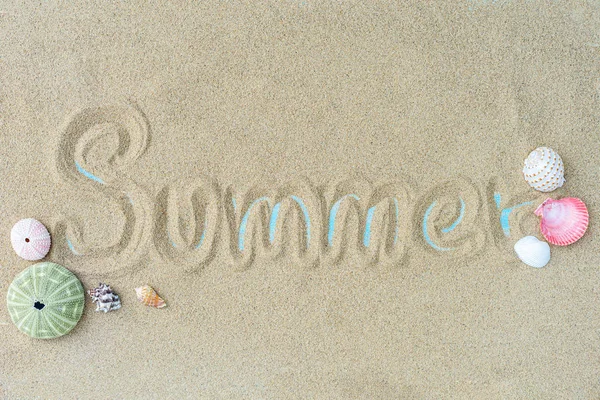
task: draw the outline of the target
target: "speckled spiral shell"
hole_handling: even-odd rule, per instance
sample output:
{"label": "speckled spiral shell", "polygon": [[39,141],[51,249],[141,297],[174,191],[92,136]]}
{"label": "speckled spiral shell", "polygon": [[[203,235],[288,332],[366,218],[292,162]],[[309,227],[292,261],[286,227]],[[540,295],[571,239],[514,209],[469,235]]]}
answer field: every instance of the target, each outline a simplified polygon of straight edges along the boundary
{"label": "speckled spiral shell", "polygon": [[156,292],[152,287],[146,285],[135,289],[137,296],[138,300],[144,304],[151,307],[160,308],[166,307],[166,303]]}
{"label": "speckled spiral shell", "polygon": [[44,225],[40,222],[32,218],[21,220],[14,225],[11,231],[11,239],[12,247],[18,255],[24,259],[31,261],[35,261],[40,260],[46,256],[50,250],[51,242],[50,234]]}
{"label": "speckled spiral shell", "polygon": [[550,192],[562,186],[565,182],[564,175],[564,166],[561,157],[553,150],[547,147],[539,147],[530,153],[524,163],[523,173],[525,179],[530,186],[535,189],[542,192]]}
{"label": "speckled spiral shell", "polygon": [[8,289],[7,298],[7,308],[13,322],[18,329],[32,337],[42,339],[50,339],[64,335],[72,330],[78,322],[83,312],[85,299],[83,286],[76,276],[68,270],[57,264],[49,262],[44,262],[33,265],[18,274]]}

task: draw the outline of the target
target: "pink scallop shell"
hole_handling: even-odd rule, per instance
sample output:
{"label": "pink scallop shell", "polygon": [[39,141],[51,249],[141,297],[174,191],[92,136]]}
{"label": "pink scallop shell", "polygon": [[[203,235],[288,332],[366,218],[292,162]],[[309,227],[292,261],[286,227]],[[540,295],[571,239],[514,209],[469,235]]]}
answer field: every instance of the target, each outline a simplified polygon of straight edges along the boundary
{"label": "pink scallop shell", "polygon": [[549,243],[560,246],[565,246],[573,243],[580,239],[586,231],[589,223],[589,216],[587,208],[584,202],[577,198],[569,197],[556,200],[550,198],[544,201],[534,212],[536,215],[541,217],[540,225],[542,234]]}
{"label": "pink scallop shell", "polygon": [[51,240],[49,232],[42,223],[32,218],[28,218],[20,221],[15,224],[11,231],[11,241],[13,248],[18,255],[25,260],[34,261],[44,258],[49,252],[51,245]]}

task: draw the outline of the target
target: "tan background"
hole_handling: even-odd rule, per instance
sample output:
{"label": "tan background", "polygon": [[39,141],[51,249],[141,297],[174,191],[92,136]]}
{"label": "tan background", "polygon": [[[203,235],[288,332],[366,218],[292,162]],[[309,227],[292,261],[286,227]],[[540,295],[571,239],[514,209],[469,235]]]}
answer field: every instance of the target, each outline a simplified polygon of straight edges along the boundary
{"label": "tan background", "polygon": [[[599,244],[596,220],[600,206],[599,176],[600,3],[592,1],[491,1],[423,2],[286,0],[278,2],[205,1],[198,5],[148,6],[146,2],[81,2],[76,6],[46,2],[0,2],[0,233],[0,294],[3,299],[13,276],[31,264],[16,257],[9,244],[10,227],[20,218],[33,216],[53,227],[63,215],[80,217],[91,244],[118,239],[124,218],[110,199],[62,181],[53,168],[62,124],[75,109],[134,101],[145,113],[152,131],[149,149],[127,172],[153,196],[165,185],[200,173],[239,191],[258,183],[272,187],[306,176],[320,191],[352,176],[385,183],[402,176],[414,183],[416,199],[438,184],[467,176],[482,195],[482,207],[492,206],[483,194],[492,178],[503,179],[507,196],[528,191],[519,171],[528,152],[544,144],[560,152],[567,168],[567,184],[555,196],[577,195],[587,202],[592,222],[588,234],[574,246],[553,249],[552,263],[540,271],[511,261],[510,243],[502,254],[491,238],[494,227],[485,217],[480,222],[488,238],[482,251],[473,257],[442,258],[422,245],[416,223],[403,239],[410,245],[410,260],[395,266],[366,265],[351,254],[335,265],[297,266],[287,254],[275,260],[260,257],[246,271],[233,268],[224,245],[203,269],[191,274],[160,257],[152,245],[138,267],[110,275],[73,257],[63,262],[89,287],[104,279],[122,295],[124,308],[111,314],[95,313],[89,300],[82,320],[69,336],[50,341],[32,340],[15,329],[4,306],[0,307],[0,392],[6,398],[244,398],[600,398]],[[170,306],[163,310],[147,309],[136,303],[133,287],[148,283],[158,288]]]}

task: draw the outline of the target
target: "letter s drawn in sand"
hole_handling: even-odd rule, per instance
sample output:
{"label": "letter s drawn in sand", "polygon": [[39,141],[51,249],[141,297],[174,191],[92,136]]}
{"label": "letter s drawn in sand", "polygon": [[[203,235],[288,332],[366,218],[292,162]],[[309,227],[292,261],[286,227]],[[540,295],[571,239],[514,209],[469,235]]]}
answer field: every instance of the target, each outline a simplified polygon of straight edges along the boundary
{"label": "letter s drawn in sand", "polygon": [[[91,190],[117,203],[125,219],[124,229],[116,240],[108,246],[88,245],[84,239],[84,231],[77,217],[72,216],[62,219],[57,223],[54,243],[55,255],[63,259],[74,257],[85,260],[86,268],[77,273],[109,273],[133,267],[147,252],[147,245],[150,241],[152,215],[149,198],[145,190],[129,177],[126,171],[146,151],[150,137],[149,125],[143,113],[134,105],[86,108],[75,113],[68,119],[61,132],[61,136],[56,155],[56,168],[61,181],[85,190]],[[92,148],[108,135],[117,135],[118,146],[106,161],[95,166],[94,170],[89,165],[96,161],[89,155]]]}

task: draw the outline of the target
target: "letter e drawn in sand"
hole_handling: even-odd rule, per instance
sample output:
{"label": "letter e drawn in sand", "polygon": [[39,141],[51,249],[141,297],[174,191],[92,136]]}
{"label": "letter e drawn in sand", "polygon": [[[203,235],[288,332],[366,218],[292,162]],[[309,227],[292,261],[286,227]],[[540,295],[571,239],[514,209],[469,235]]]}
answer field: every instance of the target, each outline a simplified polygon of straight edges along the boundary
{"label": "letter e drawn in sand", "polygon": [[445,256],[469,258],[478,255],[484,247],[486,240],[486,233],[481,219],[482,213],[481,197],[476,187],[469,181],[463,178],[459,178],[452,181],[437,185],[421,198],[415,216],[414,224],[421,229],[414,229],[419,241],[427,248]]}

